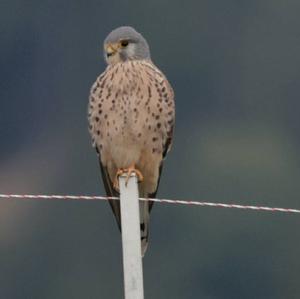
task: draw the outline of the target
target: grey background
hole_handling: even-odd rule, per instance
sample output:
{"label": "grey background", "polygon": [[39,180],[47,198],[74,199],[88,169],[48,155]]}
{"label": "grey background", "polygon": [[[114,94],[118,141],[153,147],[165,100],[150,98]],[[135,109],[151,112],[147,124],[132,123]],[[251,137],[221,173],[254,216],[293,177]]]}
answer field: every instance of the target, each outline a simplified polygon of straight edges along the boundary
{"label": "grey background", "polygon": [[[166,74],[175,89],[177,114],[174,146],[166,162],[158,196],[162,197],[300,208],[299,110],[300,36],[299,0],[162,1],[82,1],[52,0],[32,1],[2,0],[0,6],[0,193],[15,193],[104,194],[95,153],[91,146],[87,128],[86,114],[89,89],[98,74],[103,71],[102,42],[108,32],[120,25],[132,25],[145,36],[150,45],[153,60]],[[299,215],[294,215],[156,204],[152,214],[150,247],[144,260],[145,288],[146,298],[202,298],[206,299],[229,298],[300,298]],[[0,298],[10,299],[61,298],[122,298],[123,294],[120,235],[107,202],[78,202],[20,201],[12,200],[0,202]]]}

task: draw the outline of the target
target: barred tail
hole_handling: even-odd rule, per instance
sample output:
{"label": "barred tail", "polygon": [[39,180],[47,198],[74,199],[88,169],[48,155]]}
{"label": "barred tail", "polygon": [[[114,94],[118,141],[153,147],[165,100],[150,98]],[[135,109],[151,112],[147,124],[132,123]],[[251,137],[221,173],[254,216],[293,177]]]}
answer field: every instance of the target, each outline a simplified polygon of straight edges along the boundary
{"label": "barred tail", "polygon": [[140,224],[141,240],[141,244],[142,256],[144,257],[145,254],[148,246],[149,230],[150,211],[149,210],[149,202],[140,202]]}

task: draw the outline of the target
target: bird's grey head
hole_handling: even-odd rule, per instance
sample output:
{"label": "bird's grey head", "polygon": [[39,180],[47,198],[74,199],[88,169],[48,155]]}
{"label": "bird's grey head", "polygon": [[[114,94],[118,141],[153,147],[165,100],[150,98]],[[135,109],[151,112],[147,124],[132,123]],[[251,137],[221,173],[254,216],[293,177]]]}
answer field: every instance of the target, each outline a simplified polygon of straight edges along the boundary
{"label": "bird's grey head", "polygon": [[130,60],[137,60],[150,59],[150,52],[148,44],[144,37],[133,28],[128,26],[122,26],[110,32],[104,41],[104,53],[105,59],[108,64],[115,64],[119,62],[124,62]]}

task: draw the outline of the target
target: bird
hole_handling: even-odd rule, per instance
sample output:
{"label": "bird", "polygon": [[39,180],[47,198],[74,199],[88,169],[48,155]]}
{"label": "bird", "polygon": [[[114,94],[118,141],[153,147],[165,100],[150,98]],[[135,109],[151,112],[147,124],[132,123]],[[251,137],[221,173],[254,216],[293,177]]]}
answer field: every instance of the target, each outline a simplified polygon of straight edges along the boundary
{"label": "bird", "polygon": [[[149,45],[144,37],[131,26],[123,26],[115,29],[108,34],[103,43],[104,58],[107,64],[106,68],[103,73],[98,76],[90,91],[88,110],[89,129],[93,145],[97,151],[104,187],[108,197],[119,197],[119,190],[118,177],[122,174],[127,173],[127,182],[130,174],[135,173],[138,179],[139,196],[146,198],[155,198],[161,175],[164,160],[172,145],[175,120],[175,109],[174,92],[166,77],[158,67],[151,60]],[[141,253],[143,257],[148,247],[149,235],[149,217],[154,201],[144,201],[139,203],[140,210]],[[109,199],[109,202],[121,232],[121,223],[120,204],[118,200]]]}

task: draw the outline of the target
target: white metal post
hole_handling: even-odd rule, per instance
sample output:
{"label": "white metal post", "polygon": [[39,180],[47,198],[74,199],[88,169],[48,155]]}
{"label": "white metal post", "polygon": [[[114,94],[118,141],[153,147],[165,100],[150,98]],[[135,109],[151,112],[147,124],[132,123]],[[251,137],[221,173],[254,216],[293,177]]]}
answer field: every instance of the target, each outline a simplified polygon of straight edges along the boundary
{"label": "white metal post", "polygon": [[123,263],[124,279],[125,299],[144,299],[143,279],[142,258],[141,249],[140,228],[139,199],[137,178],[134,174],[129,178],[127,187],[125,183],[126,179],[126,174],[119,177],[120,193],[121,218],[122,232]]}

